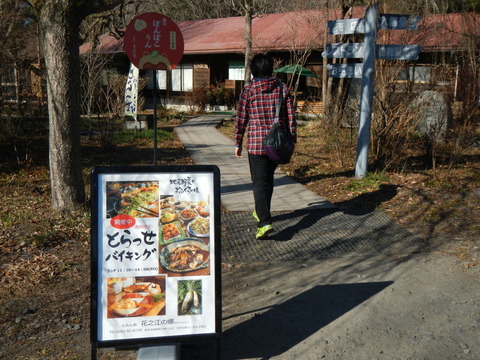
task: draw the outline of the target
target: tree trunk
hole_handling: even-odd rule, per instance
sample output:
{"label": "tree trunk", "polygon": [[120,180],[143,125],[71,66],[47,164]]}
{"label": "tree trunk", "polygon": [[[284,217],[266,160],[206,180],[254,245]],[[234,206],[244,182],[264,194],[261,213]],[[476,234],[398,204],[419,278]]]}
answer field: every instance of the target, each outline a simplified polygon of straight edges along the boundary
{"label": "tree trunk", "polygon": [[246,0],[245,3],[245,67],[244,82],[246,86],[250,81],[251,73],[250,66],[252,46],[252,9],[251,0]]}
{"label": "tree trunk", "polygon": [[[327,109],[329,105],[329,99],[328,94],[329,96],[328,81],[328,74],[327,70],[328,60],[325,56],[325,58],[323,58],[322,69],[322,95],[323,109]],[[324,49],[326,49],[328,36],[328,28],[329,27],[325,26],[324,33]],[[329,20],[329,15],[328,0],[326,0],[325,8],[326,13],[326,17],[325,22]]]}
{"label": "tree trunk", "polygon": [[52,207],[57,210],[72,210],[78,208],[85,203],[85,191],[82,173],[80,150],[80,98],[79,94],[80,70],[80,64],[78,43],[79,23],[73,7],[55,2],[45,2],[40,14],[39,19],[42,30],[43,47],[45,59],[49,117],[49,152]]}

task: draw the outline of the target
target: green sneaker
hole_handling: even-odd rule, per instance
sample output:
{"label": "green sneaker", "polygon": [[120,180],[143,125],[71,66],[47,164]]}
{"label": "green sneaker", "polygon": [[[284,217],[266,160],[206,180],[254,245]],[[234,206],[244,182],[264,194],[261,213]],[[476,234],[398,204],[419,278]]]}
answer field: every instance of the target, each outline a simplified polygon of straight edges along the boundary
{"label": "green sneaker", "polygon": [[256,211],[254,210],[252,214],[252,215],[257,222],[260,222],[260,220],[257,215]]}
{"label": "green sneaker", "polygon": [[273,229],[272,225],[268,224],[262,227],[258,228],[256,234],[256,239],[263,239],[267,237],[274,229]]}

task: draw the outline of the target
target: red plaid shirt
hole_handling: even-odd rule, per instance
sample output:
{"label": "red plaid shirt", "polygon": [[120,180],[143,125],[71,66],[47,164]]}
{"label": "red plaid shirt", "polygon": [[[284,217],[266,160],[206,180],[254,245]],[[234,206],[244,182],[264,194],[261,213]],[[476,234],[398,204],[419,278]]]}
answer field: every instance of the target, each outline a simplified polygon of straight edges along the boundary
{"label": "red plaid shirt", "polygon": [[279,121],[283,130],[285,131],[289,130],[293,137],[295,142],[297,138],[295,113],[293,103],[293,99],[286,85],[274,78],[254,78],[250,84],[244,87],[240,96],[237,108],[234,138],[236,146],[242,147],[245,130],[247,134],[246,148],[249,153],[256,155],[266,155],[262,145],[262,141],[268,133],[273,123],[276,111],[276,105],[280,92],[280,86],[283,86],[283,99],[279,117]]}

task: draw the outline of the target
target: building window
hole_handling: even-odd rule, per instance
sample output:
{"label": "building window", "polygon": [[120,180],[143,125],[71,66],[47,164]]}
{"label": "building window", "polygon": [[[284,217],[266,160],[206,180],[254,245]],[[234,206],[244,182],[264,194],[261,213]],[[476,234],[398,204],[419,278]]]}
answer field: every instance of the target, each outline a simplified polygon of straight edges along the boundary
{"label": "building window", "polygon": [[228,74],[228,79],[231,80],[244,80],[245,70],[244,63],[242,62],[234,61],[236,62],[231,62],[229,63]]}
{"label": "building window", "polygon": [[[156,74],[157,85],[156,89],[159,90],[166,90],[167,88],[167,76],[166,71],[157,71]],[[147,79],[147,83],[146,88],[150,90],[154,89],[153,76],[153,70],[148,70],[146,71]]]}
{"label": "building window", "polygon": [[[167,90],[167,86],[172,91],[185,92],[192,91],[193,87],[193,65],[179,65],[173,70],[171,72],[170,80],[168,80],[167,71],[163,70],[159,70],[156,72],[157,84],[157,89],[162,90]],[[153,89],[153,73],[150,69],[147,73],[148,74],[148,78],[147,89]]]}
{"label": "building window", "polygon": [[408,66],[401,68],[399,73],[397,77],[397,81],[409,81],[417,83],[429,83],[431,80],[431,68],[424,66]]}
{"label": "building window", "polygon": [[172,76],[171,81],[172,87],[172,91],[181,91],[185,92],[188,91],[192,91],[193,87],[193,65],[180,65],[172,71]]}

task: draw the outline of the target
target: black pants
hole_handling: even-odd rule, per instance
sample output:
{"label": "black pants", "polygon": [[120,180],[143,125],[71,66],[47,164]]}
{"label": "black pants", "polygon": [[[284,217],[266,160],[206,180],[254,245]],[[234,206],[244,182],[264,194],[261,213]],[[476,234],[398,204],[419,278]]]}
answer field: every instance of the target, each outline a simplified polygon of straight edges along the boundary
{"label": "black pants", "polygon": [[271,213],[270,211],[274,185],[274,173],[278,165],[273,162],[265,155],[254,155],[249,153],[248,155],[251,177],[253,185],[253,192],[255,204],[255,211],[260,221],[257,227],[261,227],[268,224],[271,224]]}

